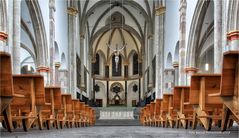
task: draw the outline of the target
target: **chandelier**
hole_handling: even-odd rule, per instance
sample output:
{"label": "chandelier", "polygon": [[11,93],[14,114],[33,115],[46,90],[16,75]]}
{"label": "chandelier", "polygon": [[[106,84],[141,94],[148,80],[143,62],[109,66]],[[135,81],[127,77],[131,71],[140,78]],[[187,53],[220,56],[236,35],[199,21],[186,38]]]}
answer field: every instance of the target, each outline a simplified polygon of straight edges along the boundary
{"label": "chandelier", "polygon": [[[106,43],[107,47],[111,50],[112,50],[115,57],[114,56],[115,66],[116,72],[118,72],[119,60],[120,51],[121,51],[125,48],[127,44],[126,43],[122,43],[122,46],[118,47],[120,46],[116,43],[116,45],[114,49],[110,43]],[[112,30],[111,26],[112,22],[112,16],[111,9],[112,11],[111,6],[111,0],[110,1],[110,30]],[[122,13],[122,20],[121,18],[122,25],[121,27],[123,31],[123,12]],[[122,1],[122,7],[121,7],[123,11],[123,1],[123,0]],[[111,32],[110,34],[112,34]]]}

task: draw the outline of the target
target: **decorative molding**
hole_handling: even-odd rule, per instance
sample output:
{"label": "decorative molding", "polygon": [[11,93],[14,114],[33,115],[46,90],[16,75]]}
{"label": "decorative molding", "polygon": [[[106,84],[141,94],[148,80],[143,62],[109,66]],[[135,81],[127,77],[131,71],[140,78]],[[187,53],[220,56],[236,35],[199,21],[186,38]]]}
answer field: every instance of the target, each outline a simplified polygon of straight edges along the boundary
{"label": "decorative molding", "polygon": [[68,7],[67,9],[67,13],[70,15],[76,16],[75,15],[80,11],[76,8],[72,7]]}
{"label": "decorative molding", "polygon": [[85,39],[85,35],[84,34],[80,34],[80,39]]}
{"label": "decorative molding", "polygon": [[239,40],[239,30],[235,30],[237,31],[231,31],[227,33],[227,40],[230,41],[235,40]]}
{"label": "decorative molding", "polygon": [[164,6],[160,5],[160,6],[155,8],[155,15],[158,16],[159,16],[165,13],[166,11],[166,6]]}
{"label": "decorative molding", "polygon": [[50,70],[49,67],[45,66],[39,66],[36,68],[38,72],[48,72]]}
{"label": "decorative molding", "polygon": [[60,62],[55,62],[55,67],[58,68],[61,66]]}
{"label": "decorative molding", "polygon": [[187,73],[191,72],[195,73],[198,72],[199,69],[195,67],[185,67],[184,71]]}
{"label": "decorative molding", "polygon": [[173,61],[173,67],[176,68],[180,65],[179,64],[176,60],[174,63]]}
{"label": "decorative molding", "polygon": [[8,34],[4,32],[1,32],[0,30],[0,41],[6,41],[8,37]]}

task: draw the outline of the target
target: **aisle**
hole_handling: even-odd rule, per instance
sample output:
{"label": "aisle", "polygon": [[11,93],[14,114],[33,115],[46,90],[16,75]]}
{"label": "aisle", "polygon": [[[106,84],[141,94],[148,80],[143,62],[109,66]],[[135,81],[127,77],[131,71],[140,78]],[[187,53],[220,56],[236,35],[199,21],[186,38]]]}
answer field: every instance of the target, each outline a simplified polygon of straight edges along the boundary
{"label": "aisle", "polygon": [[160,138],[171,138],[175,137],[180,138],[206,138],[204,137],[213,138],[238,138],[238,127],[235,127],[227,131],[222,133],[221,131],[213,130],[208,132],[203,130],[202,128],[197,129],[199,130],[195,130],[187,129],[189,130],[182,129],[160,128],[151,127],[135,126],[116,126],[110,127],[101,126],[97,127],[93,127],[77,128],[67,129],[67,128],[60,130],[53,129],[49,130],[43,130],[41,131],[36,129],[32,129],[28,132],[24,132],[21,130],[17,130],[17,132],[10,133],[5,131],[1,129],[1,137],[4,138],[37,138],[91,138]]}

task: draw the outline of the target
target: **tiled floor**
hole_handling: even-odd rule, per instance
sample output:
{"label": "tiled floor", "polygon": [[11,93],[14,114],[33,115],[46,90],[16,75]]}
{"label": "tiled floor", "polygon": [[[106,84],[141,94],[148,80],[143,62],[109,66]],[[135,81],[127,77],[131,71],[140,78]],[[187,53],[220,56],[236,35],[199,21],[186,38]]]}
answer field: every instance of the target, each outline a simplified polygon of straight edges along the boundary
{"label": "tiled floor", "polygon": [[23,131],[19,129],[14,132],[10,133],[5,131],[6,130],[1,129],[1,137],[6,138],[4,137],[13,138],[175,138],[173,137],[180,138],[206,138],[204,137],[213,138],[238,138],[238,126],[234,127],[227,131],[223,132],[219,131],[220,130],[205,131],[201,128],[200,128],[196,130],[187,129],[187,130],[181,128],[177,129],[167,128],[145,127],[141,126],[113,126],[109,127],[105,126],[98,126],[94,127],[76,128],[67,129],[67,128],[56,130],[57,129],[45,130],[39,131],[41,130],[33,129],[29,130],[29,132],[23,132]]}

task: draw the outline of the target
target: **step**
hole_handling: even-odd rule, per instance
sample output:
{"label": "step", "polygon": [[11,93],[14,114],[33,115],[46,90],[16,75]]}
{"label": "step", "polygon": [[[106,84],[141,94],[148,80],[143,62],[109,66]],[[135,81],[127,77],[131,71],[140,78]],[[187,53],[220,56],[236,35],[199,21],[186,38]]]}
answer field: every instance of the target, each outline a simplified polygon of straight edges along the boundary
{"label": "step", "polygon": [[129,119],[113,120],[114,119],[110,120],[110,119],[105,120],[101,119],[102,120],[96,120],[95,126],[140,126],[140,121],[137,119],[133,120]]}

